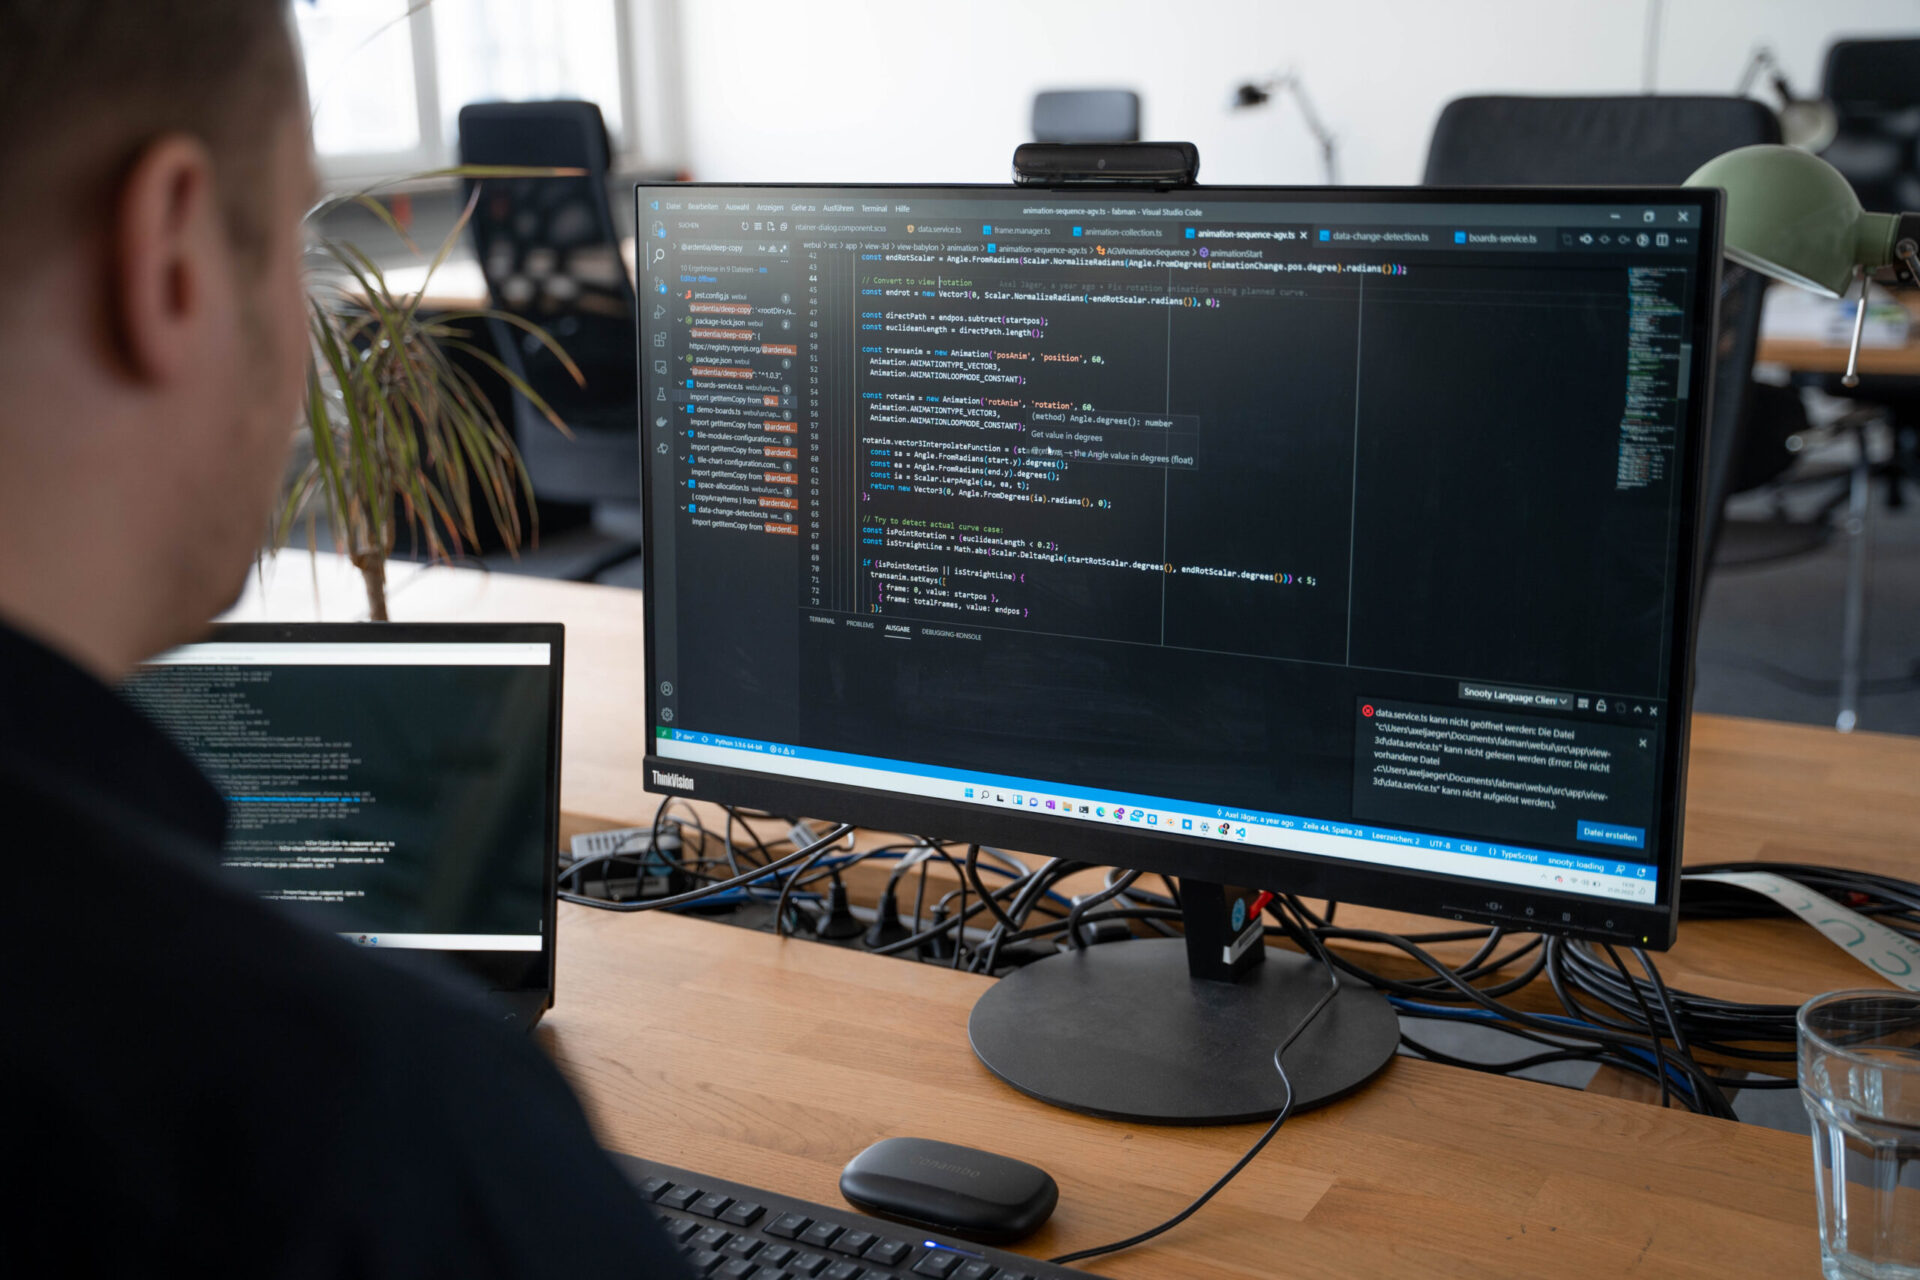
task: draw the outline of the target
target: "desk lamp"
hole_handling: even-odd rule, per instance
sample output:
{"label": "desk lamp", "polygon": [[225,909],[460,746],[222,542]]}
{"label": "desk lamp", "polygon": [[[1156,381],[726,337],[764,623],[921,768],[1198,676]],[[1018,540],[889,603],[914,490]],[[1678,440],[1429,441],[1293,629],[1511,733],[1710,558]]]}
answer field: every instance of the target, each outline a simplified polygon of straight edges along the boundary
{"label": "desk lamp", "polygon": [[1236,87],[1231,107],[1237,111],[1261,106],[1283,93],[1291,96],[1299,107],[1303,122],[1320,149],[1327,185],[1338,185],[1338,175],[1335,137],[1319,115],[1305,91],[1299,72],[1291,71],[1276,73],[1262,80],[1242,83]]}
{"label": "desk lamp", "polygon": [[1859,297],[1844,382],[1849,388],[1858,384],[1857,363],[1865,315],[1868,277],[1877,272],[1887,281],[1920,286],[1920,213],[1873,213],[1864,211],[1851,185],[1834,166],[1804,150],[1784,145],[1753,145],[1729,151],[1705,163],[1686,180],[1686,186],[1722,188],[1726,192],[1724,250],[1727,257],[1765,275],[1828,297],[1839,298],[1858,280]]}
{"label": "desk lamp", "polygon": [[1780,103],[1776,111],[1784,141],[1789,145],[1811,152],[1820,152],[1833,142],[1839,130],[1839,115],[1833,104],[1818,98],[1801,98],[1793,90],[1772,50],[1763,46],[1755,50],[1735,90],[1736,95],[1744,97],[1750,93],[1758,76],[1765,72]]}

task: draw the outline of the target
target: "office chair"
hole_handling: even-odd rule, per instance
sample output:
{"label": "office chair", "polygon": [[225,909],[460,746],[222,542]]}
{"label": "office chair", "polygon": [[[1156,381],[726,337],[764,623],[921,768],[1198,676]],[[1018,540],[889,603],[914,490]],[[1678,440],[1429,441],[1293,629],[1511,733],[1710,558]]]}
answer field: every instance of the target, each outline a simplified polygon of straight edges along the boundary
{"label": "office chair", "polygon": [[[1821,91],[1836,111],[1839,131],[1821,155],[1845,175],[1866,208],[1878,211],[1920,210],[1920,38],[1837,41],[1827,50]],[[1920,477],[1920,378],[1868,374],[1853,388],[1844,387],[1837,378],[1821,379],[1821,389],[1882,407],[1894,431],[1894,455],[1875,469],[1886,479],[1888,507],[1904,507],[1907,487]]]}
{"label": "office chair", "polygon": [[[1738,146],[1781,141],[1778,120],[1762,103],[1744,98],[1647,96],[1563,98],[1486,96],[1457,99],[1443,109],[1433,133],[1424,179],[1427,185],[1679,184],[1707,159]],[[1729,262],[1722,273],[1712,416],[1709,422],[1703,538],[1696,585],[1703,589],[1723,529],[1723,509],[1742,442],[1760,323],[1764,278]]]}
{"label": "office chair", "polygon": [[[1879,212],[1920,209],[1920,38],[1835,41],[1826,52],[1821,91],[1837,115],[1837,135],[1821,155],[1847,178],[1865,207]],[[1844,501],[1850,546],[1839,724],[1851,727],[1864,679],[1872,480],[1885,479],[1886,506],[1892,511],[1906,506],[1908,489],[1920,478],[1920,377],[1865,374],[1850,388],[1837,376],[1823,375],[1809,380],[1829,394],[1855,399],[1863,407],[1847,417],[1857,428],[1856,451],[1847,489],[1830,504],[1837,509]],[[1870,457],[1866,425],[1880,418],[1890,427],[1894,449],[1889,457],[1877,463]]]}
{"label": "office chair", "polygon": [[1031,123],[1033,138],[1036,142],[1094,144],[1135,142],[1140,138],[1140,100],[1137,92],[1121,89],[1103,90],[1062,90],[1037,93],[1033,101]]}
{"label": "office chair", "polygon": [[1839,128],[1833,142],[1820,154],[1847,177],[1867,209],[1886,211],[1920,209],[1920,38],[1836,41],[1826,52],[1821,93],[1834,106]]}
{"label": "office chair", "polygon": [[590,505],[594,527],[619,541],[574,577],[585,581],[639,554],[641,547],[635,300],[606,193],[611,148],[599,108],[589,101],[469,104],[458,113],[461,163],[583,169],[582,177],[466,180],[467,194],[480,190],[470,227],[493,307],[542,327],[561,345],[585,377],[582,387],[537,339],[505,321],[492,321],[492,336],[502,361],[555,410],[573,434],[565,438],[522,394],[513,395],[513,428],[537,501]]}

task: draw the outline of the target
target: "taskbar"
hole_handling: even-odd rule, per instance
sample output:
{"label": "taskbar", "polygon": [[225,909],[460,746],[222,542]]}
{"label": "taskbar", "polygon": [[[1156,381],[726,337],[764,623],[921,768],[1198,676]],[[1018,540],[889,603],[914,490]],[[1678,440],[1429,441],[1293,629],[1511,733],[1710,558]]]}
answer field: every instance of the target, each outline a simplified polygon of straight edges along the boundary
{"label": "taskbar", "polygon": [[340,931],[339,936],[356,945],[396,949],[491,952],[538,952],[542,944],[541,935],[516,935],[421,933],[395,933]]}
{"label": "taskbar", "polygon": [[1171,799],[773,743],[662,726],[657,728],[653,751],[658,757],[993,808],[1017,808],[1030,813],[1099,824],[1127,826],[1227,844],[1327,857],[1352,862],[1651,905],[1657,899],[1657,869],[1653,865],[1515,845]]}

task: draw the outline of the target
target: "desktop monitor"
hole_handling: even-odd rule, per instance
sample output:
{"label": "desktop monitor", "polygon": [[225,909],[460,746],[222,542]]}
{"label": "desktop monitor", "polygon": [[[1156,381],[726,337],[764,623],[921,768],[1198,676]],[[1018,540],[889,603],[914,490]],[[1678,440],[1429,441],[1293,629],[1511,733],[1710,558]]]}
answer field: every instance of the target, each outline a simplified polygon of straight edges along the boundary
{"label": "desktop monitor", "polygon": [[[1027,1093],[1097,1113],[1167,1121],[1246,1119],[1278,1109],[1271,1047],[1326,979],[1259,945],[1246,902],[1254,888],[1645,946],[1670,946],[1676,920],[1703,449],[1720,251],[1718,192],[1675,189],[1190,189],[694,186],[637,189],[650,789],[1181,876],[1188,940],[1093,948],[1029,965],[997,985],[973,1015],[973,1043],[987,1065]],[[1353,988],[1321,1015],[1294,1081],[1304,1106],[1354,1088],[1393,1052],[1393,1014],[1374,992]]]}

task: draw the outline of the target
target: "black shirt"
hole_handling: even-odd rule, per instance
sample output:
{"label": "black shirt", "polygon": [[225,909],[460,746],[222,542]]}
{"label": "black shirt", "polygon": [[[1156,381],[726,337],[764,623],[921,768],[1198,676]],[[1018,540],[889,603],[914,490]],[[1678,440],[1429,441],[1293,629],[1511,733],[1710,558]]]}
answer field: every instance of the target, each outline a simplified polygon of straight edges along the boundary
{"label": "black shirt", "polygon": [[547,1058],[471,995],[300,924],[224,883],[217,865],[225,803],[185,755],[115,693],[45,648],[0,625],[0,846],[5,848],[0,951],[16,1017],[0,1039],[1,1150],[10,1191],[0,1201],[0,1254],[16,1274],[182,1275],[271,1277],[560,1276],[681,1277],[685,1266],[592,1134],[577,1102]]}

